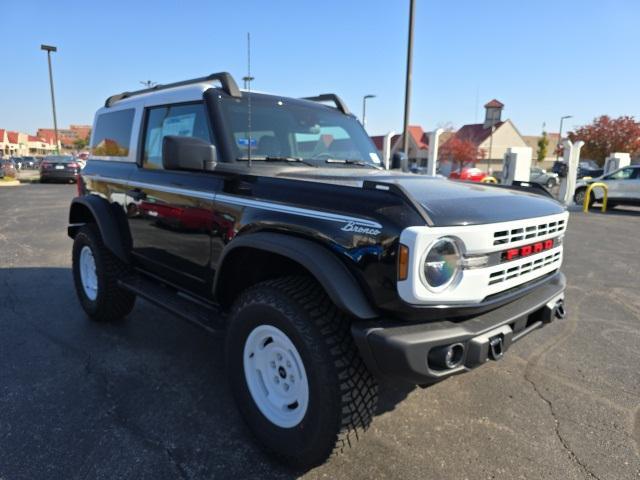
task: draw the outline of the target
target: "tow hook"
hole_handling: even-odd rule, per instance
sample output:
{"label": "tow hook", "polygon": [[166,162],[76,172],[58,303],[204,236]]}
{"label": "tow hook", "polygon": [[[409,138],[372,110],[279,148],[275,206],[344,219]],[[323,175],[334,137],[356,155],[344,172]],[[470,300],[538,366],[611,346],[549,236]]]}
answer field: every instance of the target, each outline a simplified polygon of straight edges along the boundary
{"label": "tow hook", "polygon": [[489,343],[490,355],[491,359],[496,361],[501,359],[504,355],[503,342],[503,337],[500,335],[490,338]]}
{"label": "tow hook", "polygon": [[554,309],[554,314],[556,318],[561,319],[565,318],[566,314],[564,303],[561,299],[556,305]]}

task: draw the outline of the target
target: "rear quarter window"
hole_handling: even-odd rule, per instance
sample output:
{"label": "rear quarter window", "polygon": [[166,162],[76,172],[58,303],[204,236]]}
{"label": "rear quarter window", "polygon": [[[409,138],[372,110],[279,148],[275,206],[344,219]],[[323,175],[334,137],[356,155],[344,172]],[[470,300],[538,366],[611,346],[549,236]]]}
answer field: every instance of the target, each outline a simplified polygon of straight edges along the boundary
{"label": "rear quarter window", "polygon": [[130,144],[132,133],[132,128],[135,110],[133,108],[100,114],[97,118],[91,146],[92,154],[96,156],[125,157],[129,155]]}

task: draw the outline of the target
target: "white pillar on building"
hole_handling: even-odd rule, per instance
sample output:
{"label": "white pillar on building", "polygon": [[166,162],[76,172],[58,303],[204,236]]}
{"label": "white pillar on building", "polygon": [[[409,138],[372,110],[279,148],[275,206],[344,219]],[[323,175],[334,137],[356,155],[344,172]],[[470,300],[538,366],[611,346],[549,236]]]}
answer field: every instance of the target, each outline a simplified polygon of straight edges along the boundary
{"label": "white pillar on building", "polygon": [[604,165],[604,174],[607,174],[613,171],[626,166],[630,165],[631,162],[629,153],[617,152],[613,152],[610,156],[606,158]]}
{"label": "white pillar on building", "polygon": [[394,131],[390,131],[384,136],[383,140],[383,144],[382,153],[383,159],[382,159],[385,170],[389,170],[390,166],[391,146],[391,140],[395,133]]}
{"label": "white pillar on building", "polygon": [[568,139],[566,139],[563,144],[564,150],[563,157],[563,161],[567,166],[567,176],[561,179],[559,195],[559,201],[567,205],[572,204],[576,182],[578,164],[580,156],[580,151],[585,142],[579,141],[574,144]]}
{"label": "white pillar on building", "polygon": [[427,175],[433,176],[436,174],[436,170],[440,135],[445,131],[441,128],[438,128],[430,133],[429,142],[428,156],[427,167]]}
{"label": "white pillar on building", "polygon": [[514,181],[528,182],[530,179],[530,173],[532,157],[532,151],[531,147],[509,147],[503,158],[502,177],[501,183],[507,185],[512,185]]}

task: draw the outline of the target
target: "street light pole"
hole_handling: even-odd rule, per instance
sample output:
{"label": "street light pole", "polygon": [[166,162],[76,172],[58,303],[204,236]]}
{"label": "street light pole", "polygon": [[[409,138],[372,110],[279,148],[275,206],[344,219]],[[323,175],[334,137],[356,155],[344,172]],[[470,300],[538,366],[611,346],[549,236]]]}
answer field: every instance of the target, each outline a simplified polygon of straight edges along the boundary
{"label": "street light pole", "polygon": [[58,132],[56,111],[53,79],[52,72],[51,59],[50,54],[57,51],[57,47],[48,45],[41,44],[41,49],[47,52],[50,86],[52,106],[53,115],[54,129],[55,145],[56,153],[59,154],[59,147]]}
{"label": "street light pole", "polygon": [[563,121],[566,119],[572,118],[571,114],[566,116],[562,116],[560,120],[559,135],[558,141],[556,149],[556,161],[560,160],[559,159],[559,150],[562,140]]}
{"label": "street light pole", "polygon": [[408,37],[407,60],[407,65],[405,87],[404,123],[403,130],[403,151],[408,157],[409,142],[408,133],[410,110],[410,98],[411,92],[412,70],[413,38],[414,22],[415,4],[415,0],[410,0],[409,28]]}
{"label": "street light pole", "polygon": [[363,96],[363,100],[362,119],[362,124],[365,129],[366,129],[366,100],[371,98],[375,98],[375,95],[370,94],[366,94],[368,95]]}
{"label": "street light pole", "polygon": [[492,152],[493,140],[493,136],[495,129],[495,125],[491,126],[490,140],[489,149],[489,153],[487,161],[487,168],[488,166],[487,174],[491,175],[491,166]]}

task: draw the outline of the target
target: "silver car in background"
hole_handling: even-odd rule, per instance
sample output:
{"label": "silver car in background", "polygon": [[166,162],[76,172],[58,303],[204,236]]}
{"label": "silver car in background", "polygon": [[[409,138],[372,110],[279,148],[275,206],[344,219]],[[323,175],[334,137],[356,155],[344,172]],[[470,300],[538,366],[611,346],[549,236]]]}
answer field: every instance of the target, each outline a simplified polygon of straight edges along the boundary
{"label": "silver car in background", "polygon": [[[575,203],[581,205],[583,204],[588,185],[595,182],[600,182],[606,184],[608,188],[608,206],[612,208],[618,205],[635,205],[640,206],[640,164],[634,164],[619,169],[605,175],[587,180],[579,180],[576,185],[574,196]],[[593,188],[590,198],[590,206],[596,202],[600,202],[603,198],[603,192],[601,188]]]}

